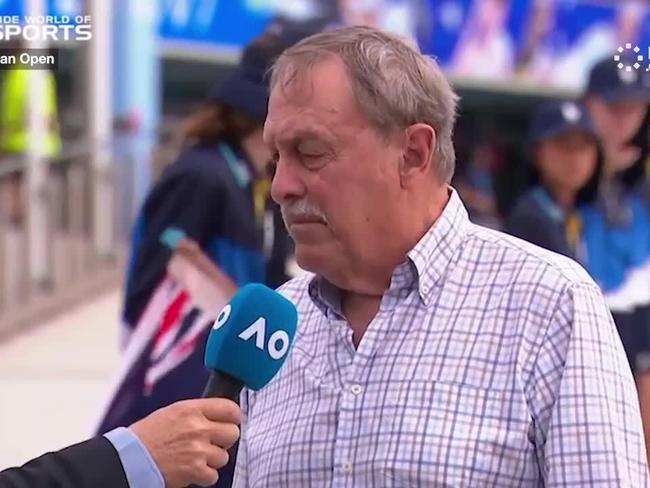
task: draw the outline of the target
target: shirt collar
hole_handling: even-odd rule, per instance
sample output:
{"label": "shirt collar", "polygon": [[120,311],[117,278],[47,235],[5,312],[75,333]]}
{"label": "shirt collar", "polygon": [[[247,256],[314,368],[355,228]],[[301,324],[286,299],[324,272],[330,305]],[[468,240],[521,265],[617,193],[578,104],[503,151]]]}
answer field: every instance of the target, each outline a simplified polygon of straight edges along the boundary
{"label": "shirt collar", "polygon": [[408,254],[409,261],[416,267],[419,294],[423,302],[428,306],[431,302],[434,285],[442,278],[461,245],[467,232],[467,225],[469,221],[468,213],[456,191],[450,187],[450,197],[441,215],[420,240]]}
{"label": "shirt collar", "polygon": [[[431,303],[435,284],[442,278],[465,237],[469,220],[467,211],[455,189],[449,187],[449,199],[443,211],[439,217],[411,250],[407,254],[407,260],[398,266],[393,273],[390,286],[386,293],[388,295],[395,294],[399,295],[404,289],[413,287],[417,283],[418,293],[423,303],[428,307]],[[316,306],[326,315],[334,313],[341,319],[343,316],[339,289],[320,276],[316,275],[312,279],[309,285],[309,295]]]}

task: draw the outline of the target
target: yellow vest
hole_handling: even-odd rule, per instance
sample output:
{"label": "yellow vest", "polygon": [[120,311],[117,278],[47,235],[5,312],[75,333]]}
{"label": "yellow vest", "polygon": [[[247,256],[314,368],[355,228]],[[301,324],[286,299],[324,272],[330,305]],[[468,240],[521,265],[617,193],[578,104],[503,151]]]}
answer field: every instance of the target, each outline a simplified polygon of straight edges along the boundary
{"label": "yellow vest", "polygon": [[[0,150],[10,153],[24,153],[29,146],[28,109],[29,94],[28,89],[28,70],[15,69],[6,71],[3,80],[0,101]],[[48,157],[55,157],[61,152],[61,140],[58,127],[58,119],[56,85],[54,75],[48,70],[45,74],[45,91],[44,98],[47,120],[44,153]]]}

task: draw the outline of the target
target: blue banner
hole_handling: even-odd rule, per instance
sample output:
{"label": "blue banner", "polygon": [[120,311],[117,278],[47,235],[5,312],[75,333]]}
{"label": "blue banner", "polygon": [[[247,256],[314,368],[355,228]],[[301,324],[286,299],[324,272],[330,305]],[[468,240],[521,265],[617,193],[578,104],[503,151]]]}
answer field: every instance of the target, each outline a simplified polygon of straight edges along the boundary
{"label": "blue banner", "polygon": [[419,31],[418,40],[423,51],[434,55],[449,73],[468,78],[541,84],[555,87],[580,90],[584,87],[590,68],[596,62],[608,56],[613,56],[618,47],[639,46],[646,68],[649,64],[650,28],[650,8],[641,2],[613,2],[609,4],[590,1],[564,0],[516,0],[508,1],[486,0],[429,0],[433,17],[431,33]]}
{"label": "blue banner", "polygon": [[[159,38],[166,41],[210,44],[217,49],[238,49],[263,30],[276,15],[308,20],[316,18],[325,19],[332,25],[366,23],[416,39],[423,51],[436,57],[447,72],[468,79],[529,83],[580,90],[584,85],[590,67],[598,60],[613,55],[620,45],[631,54],[634,47],[639,46],[643,69],[650,67],[650,7],[643,1],[602,2],[594,0],[364,0],[343,2],[331,0],[157,0],[159,9],[156,27]],[[79,0],[47,0],[48,14],[71,17],[81,13],[83,2]],[[23,15],[24,0],[0,0],[0,15]]]}
{"label": "blue banner", "polygon": [[14,15],[23,16],[24,14],[24,6],[22,0],[0,0],[0,16],[16,16]]}
{"label": "blue banner", "polygon": [[67,16],[72,18],[84,14],[84,6],[82,0],[47,0],[47,11],[48,15],[60,17]]}
{"label": "blue banner", "polygon": [[261,2],[254,2],[242,0],[160,0],[161,4],[159,24],[159,35],[165,40],[191,41],[236,47],[240,47],[261,32],[272,18],[272,11]]}
{"label": "blue banner", "polygon": [[[71,17],[73,20],[75,16],[84,14],[83,9],[83,4],[82,0],[46,0],[46,15],[61,17],[66,16]],[[22,18],[25,14],[25,0],[0,0],[0,16],[18,16]]]}

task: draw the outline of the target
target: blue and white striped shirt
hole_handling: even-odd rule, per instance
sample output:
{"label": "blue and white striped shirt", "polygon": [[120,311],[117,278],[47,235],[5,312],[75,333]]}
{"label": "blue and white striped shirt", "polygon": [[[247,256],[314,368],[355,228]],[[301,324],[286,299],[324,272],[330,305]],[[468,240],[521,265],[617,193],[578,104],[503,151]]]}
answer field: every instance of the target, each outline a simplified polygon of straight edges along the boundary
{"label": "blue and white striped shirt", "polygon": [[377,313],[355,351],[351,329],[342,316],[338,290],[312,274],[289,281],[281,291],[298,306],[299,328],[291,355],[277,377],[260,392],[243,391],[244,419],[234,487],[296,486],[374,487],[409,486],[517,487],[526,486],[649,486],[642,426],[634,382],[610,314],[598,286],[576,262],[506,235],[473,224],[454,190],[440,218],[409,253],[407,261],[397,267]]}

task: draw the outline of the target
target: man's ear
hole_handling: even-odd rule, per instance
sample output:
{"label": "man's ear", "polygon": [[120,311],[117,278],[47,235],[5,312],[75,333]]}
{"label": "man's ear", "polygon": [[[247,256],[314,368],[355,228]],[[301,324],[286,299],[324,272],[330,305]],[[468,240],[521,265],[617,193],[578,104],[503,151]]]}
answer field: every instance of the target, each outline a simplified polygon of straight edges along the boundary
{"label": "man's ear", "polygon": [[412,182],[426,174],[433,174],[434,153],[437,142],[435,130],[429,125],[422,123],[410,125],[405,131],[403,156],[400,166],[400,175],[402,186],[408,186]]}

